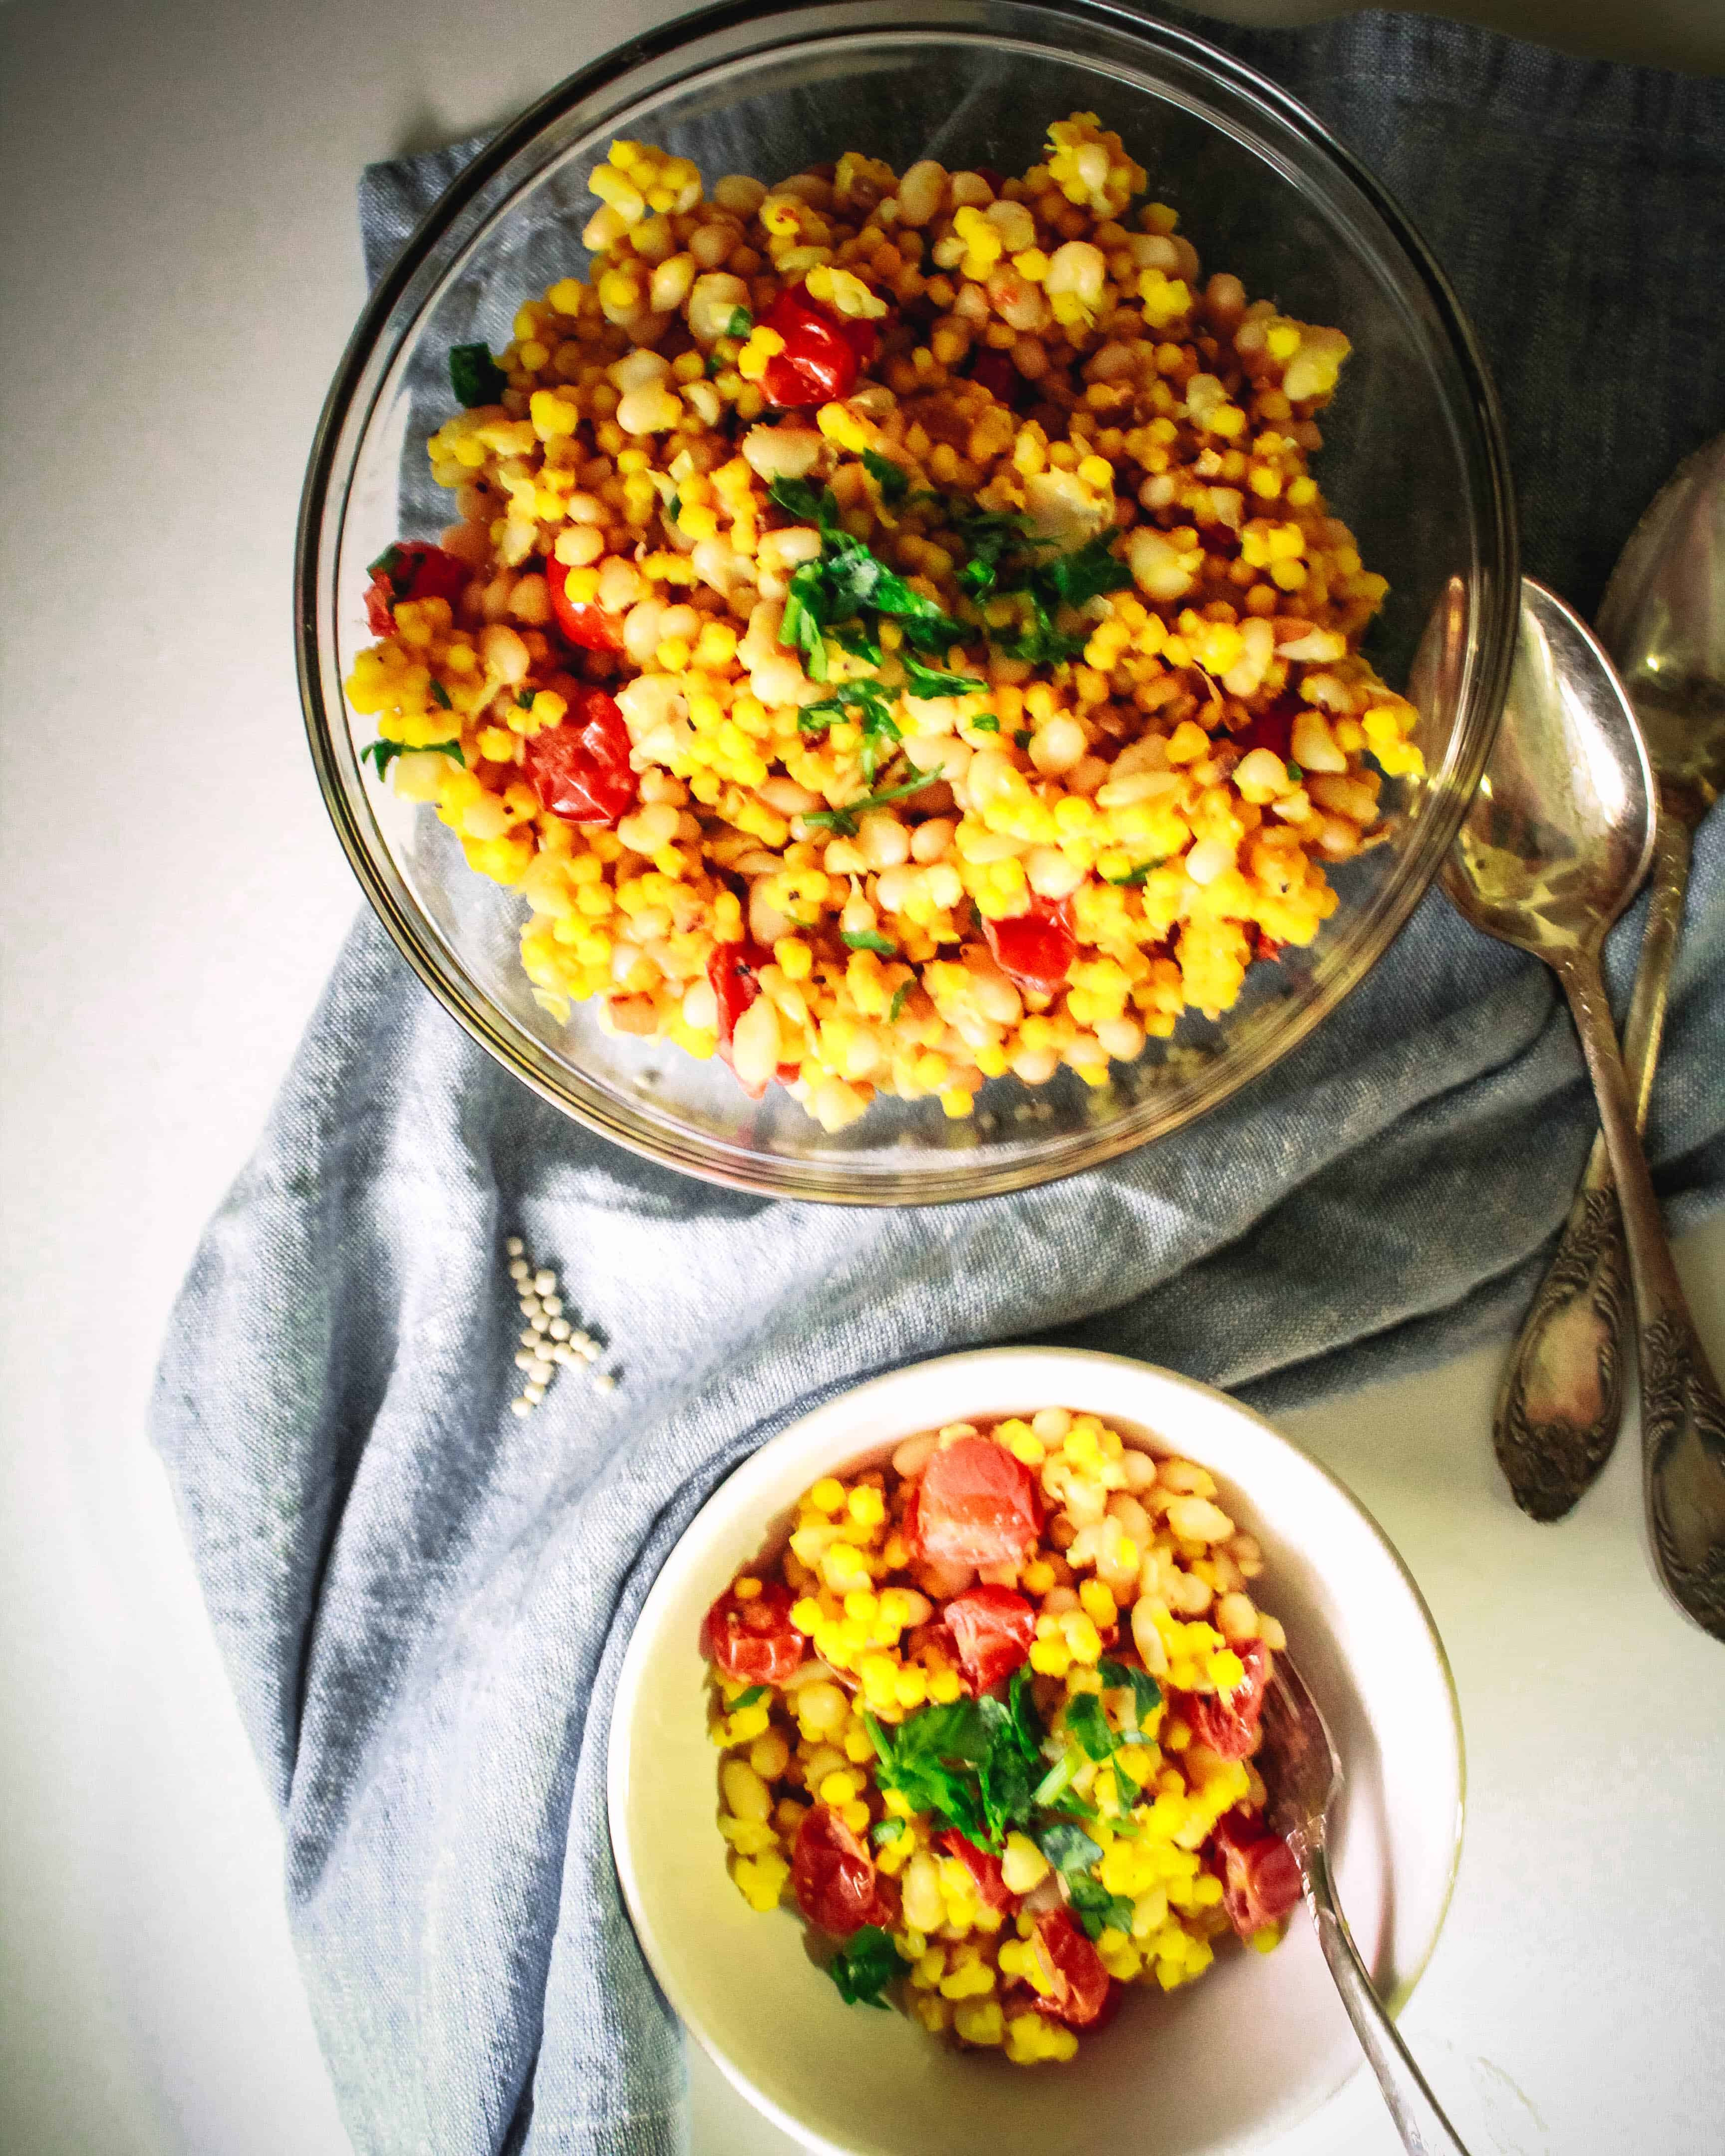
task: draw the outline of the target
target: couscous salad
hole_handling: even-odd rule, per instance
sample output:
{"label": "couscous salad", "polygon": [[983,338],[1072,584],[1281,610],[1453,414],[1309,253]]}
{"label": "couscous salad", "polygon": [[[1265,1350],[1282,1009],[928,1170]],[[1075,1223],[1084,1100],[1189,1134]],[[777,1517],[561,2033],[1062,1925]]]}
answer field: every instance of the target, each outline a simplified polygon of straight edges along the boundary
{"label": "couscous salad", "polygon": [[1263,1822],[1266,1789],[1252,1763],[1271,1657],[1286,1639],[1248,1590],[1263,1568],[1259,1545],[1230,1518],[1205,1469],[1131,1447],[1096,1417],[1055,1408],[985,1426],[959,1423],[906,1440],[885,1467],[818,1481],[803,1498],[783,1552],[738,1573],[706,1617],[723,1835],[734,1882],[753,1908],[770,1912],[787,1897],[831,1946],[826,1969],[847,2003],[902,2005],[929,2030],[1024,2064],[1069,2060],[1131,1984],[1171,1989],[1202,1976],[1224,1934],[1270,1951],[1301,1890],[1295,1859]]}
{"label": "couscous salad", "polygon": [[588,1002],[603,1028],[723,1058],[751,1094],[778,1082],[831,1130],[886,1093],[967,1115],[987,1079],[1044,1085],[1064,1065],[1095,1085],[1191,1010],[1223,1014],[1254,963],[1312,938],[1337,902],[1325,873],[1379,834],[1381,777],[1419,770],[1413,708],[1378,681],[1358,643],[1384,593],[1307,466],[1348,345],[1341,331],[1292,320],[1200,260],[1117,137],[1083,113],[1050,126],[1044,160],[1020,177],[920,162],[901,174],[860,151],[767,187],[621,140],[592,177],[591,270],[521,305],[505,350],[465,345],[450,354],[457,410],[429,439],[431,470],[459,511],[438,545],[402,542],[372,566],[371,629],[347,685],[353,711],[377,719],[377,767],[458,833],[471,867],[522,894],[521,962],[548,1012]]}

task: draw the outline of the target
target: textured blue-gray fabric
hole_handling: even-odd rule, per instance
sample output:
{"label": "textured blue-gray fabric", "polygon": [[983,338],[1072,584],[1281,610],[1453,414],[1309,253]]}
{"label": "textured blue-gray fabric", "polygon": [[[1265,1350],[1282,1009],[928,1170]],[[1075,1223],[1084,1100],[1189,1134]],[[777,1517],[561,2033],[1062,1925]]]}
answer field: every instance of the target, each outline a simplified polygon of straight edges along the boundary
{"label": "textured blue-gray fabric", "polygon": [[[1506,1330],[1522,1309],[1568,1203],[1592,1127],[1574,1037],[1540,968],[1467,932],[1434,896],[1368,982],[1292,1058],[1209,1118],[1148,1152],[1034,1194],[929,1210],[850,1211],[768,1202],[679,1178],[586,1135],[504,1075],[424,994],[369,918],[353,932],[260,1143],[201,1247],[172,1324],[153,1411],[215,1627],[287,1830],[287,1897],[305,1981],[349,2132],[362,2155],[659,2156],[683,2146],[680,2043],[619,1905],[602,1806],[609,1702],[631,1618],[670,1543],[719,1478],[814,1395],[892,1363],[972,1343],[1046,1337],[1142,1354],[1277,1405],[1420,1366]],[[1503,390],[1531,570],[1589,610],[1634,518],[1676,460],[1725,422],[1725,85],[1584,63],[1423,19],[1369,17],[1297,33],[1211,32],[1316,108],[1399,193],[1459,286]],[[1693,1223],[1725,1192],[1725,845],[1703,830],[1650,1142],[1675,1225]],[[572,1312],[608,1343],[619,1388],[606,1398],[565,1375],[531,1420],[510,1414],[517,1315],[500,1252],[511,1231],[562,1270]],[[373,275],[456,167],[459,150],[373,169],[362,195]]]}

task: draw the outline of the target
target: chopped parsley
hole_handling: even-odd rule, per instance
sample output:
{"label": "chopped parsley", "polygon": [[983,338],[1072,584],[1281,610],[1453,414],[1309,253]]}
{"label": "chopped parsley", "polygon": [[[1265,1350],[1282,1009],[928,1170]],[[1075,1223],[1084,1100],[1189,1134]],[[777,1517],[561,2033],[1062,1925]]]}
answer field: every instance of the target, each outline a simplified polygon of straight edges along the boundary
{"label": "chopped parsley", "polygon": [[1048,606],[1081,607],[1093,598],[1131,586],[1132,571],[1112,553],[1110,545],[1111,531],[1099,532],[1082,547],[1045,563],[1031,572],[1030,584]]}
{"label": "chopped parsley", "polygon": [[862,461],[867,472],[879,486],[883,500],[889,504],[896,503],[904,499],[909,483],[908,475],[901,466],[873,449],[865,449],[862,454]]}
{"label": "chopped parsley", "polygon": [[1087,1759],[1098,1763],[1107,1761],[1116,1748],[1116,1740],[1096,1694],[1080,1693],[1067,1702],[1065,1717],[1066,1730]]}
{"label": "chopped parsley", "polygon": [[383,576],[393,584],[395,573],[399,563],[401,551],[399,543],[392,543],[374,560],[367,565],[367,573],[372,576]]}
{"label": "chopped parsley", "polygon": [[455,740],[425,745],[417,751],[407,744],[379,738],[367,745],[360,752],[361,762],[372,758],[380,779],[397,758],[406,753],[438,752],[448,756],[465,767],[465,761],[460,743]]}
{"label": "chopped parsley", "polygon": [[886,1985],[903,1973],[904,1966],[888,1931],[880,1926],[862,1926],[835,1954],[827,1968],[845,2003],[885,2009],[886,2002],[880,1994]]}
{"label": "chopped parsley", "polygon": [[1126,875],[1117,877],[1103,878],[1103,880],[1117,887],[1142,887],[1157,862],[1147,861],[1136,865]]}
{"label": "chopped parsley", "polygon": [[969,694],[985,690],[987,683],[978,677],[957,674],[926,665],[906,650],[899,654],[906,676],[906,695],[919,700]]}
{"label": "chopped parsley", "polygon": [[1032,729],[1022,728],[1015,731],[1014,737],[1015,744],[1020,750],[1029,750],[1033,737]]}
{"label": "chopped parsley", "polygon": [[876,1847],[882,1846],[900,1840],[906,1830],[906,1822],[901,1819],[888,1816],[875,1823],[870,1830],[870,1838]]}
{"label": "chopped parsley", "polygon": [[1059,1871],[1082,1871],[1100,1861],[1103,1853],[1101,1847],[1077,1823],[1066,1820],[1056,1820],[1038,1828],[1033,1839],[1050,1865]]}
{"label": "chopped parsley", "polygon": [[726,324],[725,335],[735,338],[745,338],[749,336],[754,326],[753,317],[747,309],[739,306],[734,310]]}
{"label": "chopped parsley", "polygon": [[434,701],[443,709],[449,710],[453,708],[449,696],[443,684],[434,677],[430,681],[430,693]]}
{"label": "chopped parsley", "polygon": [[666,521],[674,523],[680,521],[680,494],[673,493],[665,504],[664,513]]}
{"label": "chopped parsley", "polygon": [[753,1705],[768,1696],[768,1687],[757,1684],[748,1687],[730,1703],[729,1712],[733,1713]]}
{"label": "chopped parsley", "polygon": [[893,995],[888,1011],[888,1024],[896,1024],[915,984],[913,981],[907,980],[901,984]]}
{"label": "chopped parsley", "polygon": [[837,720],[853,711],[860,716],[863,735],[862,759],[865,778],[871,782],[881,763],[891,757],[902,737],[891,715],[890,694],[879,681],[861,680],[839,684],[830,695],[802,707],[798,716],[799,729],[807,734],[824,732]]}
{"label": "chopped parsley", "polygon": [[898,1791],[916,1811],[935,1814],[980,1847],[999,1850],[1009,1831],[1028,1822],[1031,1814],[1030,1768],[1039,1763],[1042,1733],[1030,1696],[1028,1670],[1019,1670],[1003,1698],[995,1693],[927,1707],[906,1717],[892,1736],[870,1714],[865,1719],[879,1758],[875,1776],[880,1788]]}
{"label": "chopped parsley", "polygon": [[999,720],[993,713],[983,713],[971,717],[968,721],[974,730],[998,735],[999,731]]}
{"label": "chopped parsley", "polygon": [[1065,1874],[1070,1904],[1086,1933],[1094,1942],[1105,1928],[1112,1928],[1123,1932],[1130,1932],[1133,1906],[1131,1901],[1110,1892],[1088,1871]]}
{"label": "chopped parsley", "polygon": [[515,701],[518,707],[523,709],[531,709],[534,701],[534,693],[531,690],[525,688],[518,688],[515,694]]}
{"label": "chopped parsley", "polygon": [[870,951],[885,957],[896,957],[897,947],[892,941],[874,931],[841,931],[842,942],[850,949]]}
{"label": "chopped parsley", "polygon": [[1286,767],[1291,779],[1297,783],[1302,781],[1304,775],[1302,768],[1290,757],[1286,762]]}
{"label": "chopped parsley", "polygon": [[1155,1679],[1144,1671],[1106,1659],[1098,1663],[1098,1671],[1106,1689],[1113,1690],[1130,1688],[1133,1695],[1136,1732],[1141,1737],[1147,1718],[1162,1702],[1162,1691]]}
{"label": "chopped parsley", "polygon": [[507,377],[495,362],[487,345],[480,341],[452,346],[448,357],[449,375],[454,395],[463,406],[469,408],[499,403],[507,386]]}
{"label": "chopped parsley", "polygon": [[804,812],[802,820],[806,824],[828,829],[840,835],[855,836],[858,826],[855,819],[860,814],[922,790],[938,779],[943,767],[937,766],[928,773],[912,770],[907,781],[899,785],[862,795],[838,808]]}

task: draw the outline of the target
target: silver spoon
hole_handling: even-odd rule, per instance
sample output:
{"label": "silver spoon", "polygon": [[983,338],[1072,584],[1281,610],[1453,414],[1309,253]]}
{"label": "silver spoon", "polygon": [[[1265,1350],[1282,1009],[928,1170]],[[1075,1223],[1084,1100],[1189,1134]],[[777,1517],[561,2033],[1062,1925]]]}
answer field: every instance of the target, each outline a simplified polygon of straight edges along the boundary
{"label": "silver spoon", "polygon": [[1538,956],[1556,971],[1570,1004],[1594,1090],[1623,1215],[1637,1318],[1645,1507],[1656,1573],[1677,1605],[1715,1637],[1725,1640],[1725,1401],[1699,1342],[1673,1262],[1635,1126],[1635,1106],[1612,1025],[1598,962],[1604,935],[1643,880],[1654,848],[1654,783],[1646,752],[1622,688],[1601,649],[1579,619],[1548,590],[1525,580],[1515,666],[1496,741],[1477,793],[1442,873],[1445,891],[1473,926]]}
{"label": "silver spoon", "polygon": [[1327,1818],[1339,1794],[1342,1772],[1327,1727],[1309,1691],[1285,1653],[1276,1656],[1262,1713],[1263,1743],[1257,1763],[1268,1791],[1266,1823],[1286,1842],[1299,1866],[1305,1896],[1330,1973],[1407,2150],[1414,2156],[1467,2156],[1465,2148],[1405,2046],[1376,1991],[1337,1899],[1327,1851]]}
{"label": "silver spoon", "polygon": [[[1651,905],[1623,1043],[1638,1128],[1645,1126],[1688,880],[1693,834],[1725,785],[1725,436],[1720,436],[1681,465],[1637,526],[1608,584],[1597,627],[1631,696],[1659,785]],[[1596,1138],[1555,1256],[1527,1317],[1507,1370],[1493,1423],[1497,1451],[1517,1503],[1534,1518],[1553,1520],[1568,1512],[1609,1456],[1621,1419],[1630,1300],[1622,1224],[1604,1134]]]}

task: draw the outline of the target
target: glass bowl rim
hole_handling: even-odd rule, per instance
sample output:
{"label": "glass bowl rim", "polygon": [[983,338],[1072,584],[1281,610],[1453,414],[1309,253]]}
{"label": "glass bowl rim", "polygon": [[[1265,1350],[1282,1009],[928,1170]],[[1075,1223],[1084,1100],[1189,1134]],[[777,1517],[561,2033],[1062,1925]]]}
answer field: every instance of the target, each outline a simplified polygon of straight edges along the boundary
{"label": "glass bowl rim", "polygon": [[[1004,0],[1027,14],[1091,23],[1212,74],[1235,92],[1261,105],[1363,197],[1434,308],[1476,432],[1471,446],[1481,469],[1479,677],[1471,707],[1461,710],[1453,790],[1434,800],[1389,885],[1378,940],[1362,944],[1317,996],[1229,1065],[1224,1083],[1200,1106],[1164,1130],[1133,1130],[1130,1118],[1057,1141],[1060,1148],[988,1165],[985,1157],[961,1157],[947,1168],[913,1152],[890,1180],[847,1188],[845,1171],[765,1153],[737,1166],[694,1130],[673,1144],[572,1097],[534,1068],[514,1043],[507,1023],[449,978],[415,910],[400,904],[373,857],[344,785],[322,685],[319,581],[326,558],[321,546],[342,436],[395,308],[441,241],[478,195],[551,125],[584,99],[726,30],[783,26],[778,52],[856,34],[855,0],[809,7],[804,0],[720,0],[611,48],[561,81],[493,134],[442,192],[369,294],[331,381],[313,438],[300,504],[294,568],[295,664],[304,721],[320,790],[341,844],[372,910],[423,986],[481,1047],[548,1105],[629,1152],[701,1180],[772,1197],[865,1207],[952,1203],[1046,1185],[1153,1143],[1218,1108],[1298,1046],[1343,1004],[1384,955],[1435,880],[1485,767],[1512,664],[1519,606],[1519,544],[1507,444],[1495,387],[1469,321],[1443,270],[1394,198],[1303,104],[1252,67],[1191,32],[1105,0]],[[882,12],[882,32],[978,33],[979,12],[960,0],[912,0]],[[660,82],[656,95],[686,88],[727,54]]]}

